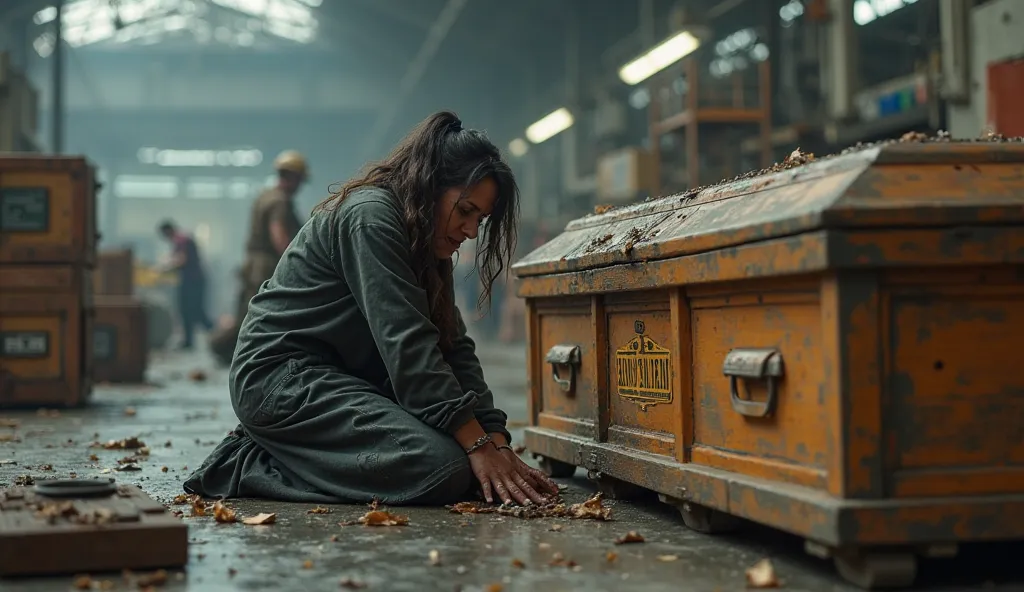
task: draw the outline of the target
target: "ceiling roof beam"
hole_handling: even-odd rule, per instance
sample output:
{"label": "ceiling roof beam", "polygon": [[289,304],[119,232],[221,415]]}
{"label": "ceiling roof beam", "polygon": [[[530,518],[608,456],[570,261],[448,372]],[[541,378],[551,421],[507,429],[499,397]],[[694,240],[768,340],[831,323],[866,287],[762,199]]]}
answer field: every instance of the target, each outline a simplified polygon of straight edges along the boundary
{"label": "ceiling roof beam", "polygon": [[467,0],[448,0],[429,29],[419,51],[408,67],[393,98],[376,119],[368,137],[365,149],[368,158],[373,158],[386,136],[405,101],[420,81],[427,68],[460,14],[467,3]]}

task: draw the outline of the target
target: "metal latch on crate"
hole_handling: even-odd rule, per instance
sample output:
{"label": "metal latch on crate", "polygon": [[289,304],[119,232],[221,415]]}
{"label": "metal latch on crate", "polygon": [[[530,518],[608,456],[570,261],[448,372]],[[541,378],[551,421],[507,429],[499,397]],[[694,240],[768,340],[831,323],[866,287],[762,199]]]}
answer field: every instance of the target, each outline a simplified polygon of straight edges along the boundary
{"label": "metal latch on crate", "polygon": [[[777,383],[784,375],[784,366],[781,352],[772,348],[741,348],[732,350],[726,355],[723,367],[723,373],[730,378],[731,403],[734,410],[743,415],[751,417],[769,417],[774,411],[777,399]],[[767,396],[765,402],[746,400],[739,397],[738,379],[751,380],[762,380],[766,382]]]}
{"label": "metal latch on crate", "polygon": [[[580,363],[581,358],[579,346],[562,344],[553,346],[548,352],[545,358],[546,362],[550,363],[552,367],[552,375],[553,379],[563,392],[571,392],[574,388],[577,367]],[[569,366],[569,377],[566,379],[561,378],[558,371],[558,366]]]}

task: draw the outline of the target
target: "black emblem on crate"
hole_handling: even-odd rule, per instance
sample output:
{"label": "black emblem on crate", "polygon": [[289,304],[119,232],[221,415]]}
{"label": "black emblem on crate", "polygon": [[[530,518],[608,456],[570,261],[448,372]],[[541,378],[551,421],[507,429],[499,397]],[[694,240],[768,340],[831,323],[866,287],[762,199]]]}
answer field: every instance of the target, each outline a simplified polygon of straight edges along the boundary
{"label": "black emblem on crate", "polygon": [[116,358],[117,348],[117,332],[116,327],[108,325],[103,325],[95,327],[93,335],[93,358],[97,360],[111,360]]}
{"label": "black emblem on crate", "polygon": [[0,336],[0,357],[11,358],[32,358],[47,357],[50,352],[50,336],[48,332],[42,331],[1,331]]}
{"label": "black emblem on crate", "polygon": [[45,232],[49,230],[50,197],[48,187],[2,187],[0,191],[0,231],[7,232]]}
{"label": "black emblem on crate", "polygon": [[672,387],[671,352],[646,335],[644,321],[637,320],[633,326],[637,336],[615,351],[615,360],[618,392],[621,397],[639,403],[644,410],[651,405],[671,403],[673,399]]}

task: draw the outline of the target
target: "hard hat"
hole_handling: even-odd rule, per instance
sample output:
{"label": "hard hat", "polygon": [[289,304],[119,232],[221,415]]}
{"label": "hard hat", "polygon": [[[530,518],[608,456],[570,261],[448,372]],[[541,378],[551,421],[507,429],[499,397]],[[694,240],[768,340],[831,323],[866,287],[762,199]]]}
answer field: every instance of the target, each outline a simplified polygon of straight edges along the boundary
{"label": "hard hat", "polygon": [[274,162],[274,168],[278,171],[286,171],[294,173],[300,176],[304,179],[309,175],[307,164],[305,158],[298,152],[294,150],[286,150],[277,156]]}

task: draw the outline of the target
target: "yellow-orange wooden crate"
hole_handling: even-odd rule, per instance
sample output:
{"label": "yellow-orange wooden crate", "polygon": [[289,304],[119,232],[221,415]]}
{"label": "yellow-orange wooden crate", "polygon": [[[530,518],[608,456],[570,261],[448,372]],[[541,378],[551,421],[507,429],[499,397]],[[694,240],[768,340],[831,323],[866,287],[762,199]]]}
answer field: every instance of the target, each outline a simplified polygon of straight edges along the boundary
{"label": "yellow-orange wooden crate", "polygon": [[582,218],[513,266],[527,305],[531,421],[524,442],[554,474],[584,467],[610,492],[638,486],[659,492],[663,500],[679,507],[687,524],[706,532],[726,528],[739,516],[805,537],[810,551],[834,557],[842,575],[866,587],[912,582],[919,553],[953,553],[956,542],[1024,538],[1024,265],[1024,147],[1019,143],[888,143],[793,168]]}

